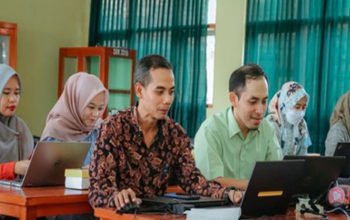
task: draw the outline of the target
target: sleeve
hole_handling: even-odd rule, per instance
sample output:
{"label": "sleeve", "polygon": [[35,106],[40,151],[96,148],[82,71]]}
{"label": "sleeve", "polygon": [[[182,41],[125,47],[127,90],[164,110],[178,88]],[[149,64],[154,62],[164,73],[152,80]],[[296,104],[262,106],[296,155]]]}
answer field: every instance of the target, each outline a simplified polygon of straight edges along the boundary
{"label": "sleeve", "polygon": [[223,158],[221,154],[222,150],[220,150],[221,145],[219,140],[213,133],[208,131],[208,130],[205,126],[201,126],[197,133],[195,137],[194,146],[194,153],[196,165],[205,177],[210,180],[215,178],[224,176],[224,167],[222,159]]}
{"label": "sleeve", "polygon": [[94,130],[91,134],[91,145],[89,150],[84,161],[83,166],[85,166],[89,165],[91,160],[91,156],[93,152],[96,140],[97,134],[98,134],[98,130]]}
{"label": "sleeve", "polygon": [[118,191],[116,179],[116,170],[118,158],[116,154],[113,149],[116,149],[117,144],[116,135],[112,126],[110,121],[106,121],[101,125],[101,130],[98,135],[94,149],[91,158],[89,169],[90,180],[89,191],[89,200],[92,207],[96,207],[115,208],[114,196]]}
{"label": "sleeve", "polygon": [[306,155],[308,152],[308,147],[312,145],[311,139],[308,132],[307,132],[304,137],[301,143],[301,147],[300,150],[299,155]]}
{"label": "sleeve", "polygon": [[15,164],[16,162],[14,161],[12,162],[4,163],[0,164],[0,179],[2,179],[11,180],[15,178],[15,174],[14,172],[15,168]]}
{"label": "sleeve", "polygon": [[270,160],[268,161],[275,160],[282,160],[283,158],[283,153],[276,135],[276,131],[274,128],[270,127],[271,131],[273,131],[269,134],[271,135],[270,137],[272,138],[267,138],[268,150],[266,157],[266,160]]}
{"label": "sleeve", "polygon": [[40,141],[47,142],[62,142],[62,140],[57,139],[53,137],[48,137],[50,136],[46,137],[42,140]]}
{"label": "sleeve", "polygon": [[336,124],[332,126],[328,132],[327,137],[325,143],[325,155],[328,156],[333,156],[337,145],[340,142],[346,142],[346,138],[345,138],[347,134],[345,134],[346,130],[345,132],[340,129],[340,126],[336,126],[337,124],[336,122]]}
{"label": "sleeve", "polygon": [[91,145],[89,150],[86,156],[84,161],[83,166],[85,166],[89,165],[91,161],[91,157],[94,149],[95,143],[91,142]]}
{"label": "sleeve", "polygon": [[214,181],[207,181],[200,171],[196,168],[195,164],[194,159],[191,153],[190,142],[189,138],[184,134],[178,136],[179,140],[174,142],[179,144],[180,151],[177,157],[174,172],[178,180],[180,186],[186,193],[191,194],[197,194],[205,196],[210,196],[214,198],[222,198],[225,188],[218,183]]}
{"label": "sleeve", "polygon": [[268,117],[267,120],[271,126],[275,129],[275,133],[279,144],[281,141],[281,131],[279,126],[275,120],[274,121],[272,117]]}

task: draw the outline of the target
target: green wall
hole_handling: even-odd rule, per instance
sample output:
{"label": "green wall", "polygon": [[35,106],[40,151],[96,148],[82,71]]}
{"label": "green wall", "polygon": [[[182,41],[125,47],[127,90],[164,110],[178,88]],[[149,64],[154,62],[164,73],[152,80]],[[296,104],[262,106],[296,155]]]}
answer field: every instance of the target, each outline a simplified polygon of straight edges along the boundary
{"label": "green wall", "polygon": [[[32,0],[28,1],[20,0],[0,0],[0,21],[14,22],[18,24],[17,61],[17,70],[21,73],[24,89],[17,114],[25,120],[32,131],[34,135],[40,135],[45,124],[46,117],[49,111],[55,103],[57,99],[58,61],[58,47],[87,46],[90,8],[90,1],[86,0],[61,0],[57,1],[49,0]],[[214,95],[213,108],[207,109],[207,116],[219,111],[229,105],[228,96],[228,80],[231,72],[242,64],[245,28],[246,0],[217,0],[216,39],[216,43],[214,75]]]}
{"label": "green wall", "polygon": [[90,0],[60,0],[56,1],[52,0],[0,0],[0,21],[4,21],[17,23],[18,27],[17,56],[17,71],[21,74],[23,82],[23,92],[17,114],[26,121],[33,134],[40,136],[45,124],[46,116],[55,103],[57,99],[58,69],[58,56],[60,47],[87,46],[88,42],[88,35],[90,8]]}
{"label": "green wall", "polygon": [[246,0],[217,0],[216,23],[216,30],[215,34],[216,38],[215,47],[214,76],[214,85],[213,108],[207,108],[207,117],[210,115],[223,109],[229,105],[228,88],[228,81],[232,71],[243,64],[243,53],[245,34]]}

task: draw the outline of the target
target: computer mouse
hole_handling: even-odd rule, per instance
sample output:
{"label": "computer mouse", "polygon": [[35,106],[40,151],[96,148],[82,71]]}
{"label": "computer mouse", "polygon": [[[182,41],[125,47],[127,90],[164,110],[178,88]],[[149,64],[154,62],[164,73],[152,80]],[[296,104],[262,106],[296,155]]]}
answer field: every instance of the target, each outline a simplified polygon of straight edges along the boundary
{"label": "computer mouse", "polygon": [[128,203],[122,208],[118,210],[117,209],[117,213],[121,214],[124,213],[133,213],[139,209],[140,208],[139,204],[138,204],[135,202],[130,202]]}

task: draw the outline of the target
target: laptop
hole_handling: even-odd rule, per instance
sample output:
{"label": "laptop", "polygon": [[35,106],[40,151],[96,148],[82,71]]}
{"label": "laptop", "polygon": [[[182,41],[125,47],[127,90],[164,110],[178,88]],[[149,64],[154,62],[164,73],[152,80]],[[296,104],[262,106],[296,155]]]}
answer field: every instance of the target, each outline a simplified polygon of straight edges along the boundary
{"label": "laptop", "polygon": [[304,161],[300,160],[292,160],[288,161],[266,161],[256,162],[255,166],[243,198],[241,204],[241,218],[248,218],[266,215],[270,215],[285,214],[289,204],[289,202],[293,193],[293,189],[296,184],[302,177],[304,165]]}
{"label": "laptop", "polygon": [[183,214],[185,210],[188,210],[192,208],[216,207],[219,206],[229,205],[228,201],[227,201],[223,199],[214,199],[210,197],[208,197],[200,196],[200,198],[195,200],[191,200],[179,199],[164,197],[160,197],[142,198],[142,206],[149,207],[157,207],[163,210],[157,210],[160,211],[168,211],[172,213],[181,214]]}
{"label": "laptop", "polygon": [[349,178],[350,176],[350,142],[342,142],[337,144],[334,154],[334,156],[345,156],[346,158],[346,160],[342,170],[340,174],[340,178],[341,177]]}
{"label": "laptop", "polygon": [[79,142],[39,142],[36,147],[33,154],[28,168],[23,178],[18,178],[14,180],[1,180],[0,184],[4,184],[18,187],[39,186],[51,186],[64,185],[65,179],[64,173],[65,169],[70,168],[81,168],[83,164],[85,158],[89,150],[91,143],[87,142],[83,143]]}
{"label": "laptop", "polygon": [[[241,209],[242,217],[252,217],[266,215],[285,214],[288,207],[289,200],[292,193],[292,188],[301,177],[304,164],[304,161],[301,160],[297,161],[270,161],[256,162],[256,164],[247,188],[241,203]],[[146,206],[158,206],[171,212],[180,213],[187,209],[196,208],[200,208],[216,206],[216,207],[230,205],[223,199],[213,199],[209,197],[202,197],[197,200],[189,200],[175,199],[163,197],[155,197],[151,198],[142,198],[142,204]]]}
{"label": "laptop", "polygon": [[285,156],[284,160],[305,160],[305,167],[303,172],[303,176],[300,182],[297,187],[294,197],[307,194],[312,199],[322,196],[323,193],[327,191],[331,183],[337,179],[340,173],[345,162],[345,157],[337,157],[315,156]]}

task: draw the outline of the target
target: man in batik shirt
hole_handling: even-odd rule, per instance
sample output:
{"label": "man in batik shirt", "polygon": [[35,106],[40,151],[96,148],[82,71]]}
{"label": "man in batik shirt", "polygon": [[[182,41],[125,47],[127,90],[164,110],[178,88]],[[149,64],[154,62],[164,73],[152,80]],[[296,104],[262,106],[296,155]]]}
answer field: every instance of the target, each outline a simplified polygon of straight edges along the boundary
{"label": "man in batik shirt", "polygon": [[134,78],[135,91],[138,98],[138,105],[122,111],[106,119],[102,124],[100,133],[97,139],[90,166],[90,178],[89,199],[92,207],[115,207],[119,210],[131,201],[141,204],[140,197],[162,196],[166,191],[169,178],[172,173],[174,174],[179,186],[188,194],[199,194],[205,196],[211,196],[215,198],[222,198],[225,194],[232,202],[239,202],[242,194],[232,189],[222,187],[218,182],[208,182],[196,167],[190,148],[190,141],[182,127],[167,116],[174,98],[175,83],[171,65],[166,59],[158,55],[149,55],[140,60],[136,67]]}

